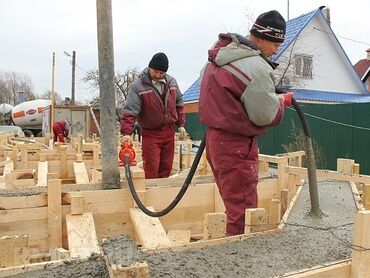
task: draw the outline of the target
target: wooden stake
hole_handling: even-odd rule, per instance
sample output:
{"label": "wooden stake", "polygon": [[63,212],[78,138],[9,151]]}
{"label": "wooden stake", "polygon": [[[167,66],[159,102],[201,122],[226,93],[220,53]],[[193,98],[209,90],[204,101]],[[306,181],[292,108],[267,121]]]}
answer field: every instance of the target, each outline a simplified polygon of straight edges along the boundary
{"label": "wooden stake", "polygon": [[245,234],[253,233],[262,231],[267,229],[267,217],[265,209],[261,208],[257,208],[253,209],[246,209],[245,212]]}
{"label": "wooden stake", "polygon": [[48,181],[48,224],[49,246],[49,250],[52,249],[62,247],[62,217],[61,194],[61,180],[56,179]]}
{"label": "wooden stake", "polygon": [[351,273],[351,277],[356,277],[361,278],[370,277],[370,211],[361,211],[356,213],[355,214],[355,223],[353,240],[352,263]]}
{"label": "wooden stake", "polygon": [[224,213],[206,213],[204,216],[204,221],[203,238],[206,239],[212,239],[224,237],[226,236],[226,214]]}

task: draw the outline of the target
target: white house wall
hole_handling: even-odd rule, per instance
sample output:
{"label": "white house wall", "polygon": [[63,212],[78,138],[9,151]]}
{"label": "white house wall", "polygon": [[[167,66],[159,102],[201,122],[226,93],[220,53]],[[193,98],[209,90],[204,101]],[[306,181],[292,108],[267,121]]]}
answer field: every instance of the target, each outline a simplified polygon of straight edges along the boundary
{"label": "white house wall", "polygon": [[[303,30],[294,46],[295,53],[300,53],[313,55],[313,79],[302,79],[299,83],[298,88],[307,89],[329,91],[348,93],[363,93],[364,89],[353,74],[355,73],[344,52],[339,44],[333,36],[325,32],[331,32],[325,22],[323,17],[319,13]],[[292,47],[292,43],[279,60],[280,61],[288,58]],[[313,27],[326,31],[324,32],[315,29]]]}

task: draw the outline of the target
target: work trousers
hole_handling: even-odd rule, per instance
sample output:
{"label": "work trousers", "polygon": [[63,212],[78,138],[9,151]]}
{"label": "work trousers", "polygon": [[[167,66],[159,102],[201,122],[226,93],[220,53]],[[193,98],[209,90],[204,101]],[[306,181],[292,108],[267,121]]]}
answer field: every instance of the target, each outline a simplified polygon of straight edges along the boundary
{"label": "work trousers", "polygon": [[244,233],[245,219],[245,210],[248,208],[256,208],[258,204],[257,188],[258,178],[258,146],[256,137],[248,137],[232,134],[218,129],[208,128],[206,138],[206,151],[207,159],[212,169],[221,196],[225,206],[227,218],[227,226],[226,231],[228,236],[242,234]]}
{"label": "work trousers", "polygon": [[172,169],[172,165],[174,157],[174,136],[175,132],[173,127],[168,127],[160,129],[152,130],[142,128],[142,154],[145,176],[146,179],[161,178],[165,178],[169,177]]}

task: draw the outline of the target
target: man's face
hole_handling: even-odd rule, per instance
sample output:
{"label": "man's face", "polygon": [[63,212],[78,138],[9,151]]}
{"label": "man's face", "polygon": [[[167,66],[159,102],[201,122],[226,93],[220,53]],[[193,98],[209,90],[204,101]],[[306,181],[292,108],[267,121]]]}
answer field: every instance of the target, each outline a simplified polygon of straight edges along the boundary
{"label": "man's face", "polygon": [[152,79],[156,81],[157,81],[163,78],[165,74],[165,72],[157,70],[150,68],[149,69],[149,73]]}
{"label": "man's face", "polygon": [[259,39],[259,42],[258,47],[261,52],[267,57],[271,57],[273,55],[277,53],[277,49],[278,49],[281,43],[273,42],[268,41],[263,39]]}

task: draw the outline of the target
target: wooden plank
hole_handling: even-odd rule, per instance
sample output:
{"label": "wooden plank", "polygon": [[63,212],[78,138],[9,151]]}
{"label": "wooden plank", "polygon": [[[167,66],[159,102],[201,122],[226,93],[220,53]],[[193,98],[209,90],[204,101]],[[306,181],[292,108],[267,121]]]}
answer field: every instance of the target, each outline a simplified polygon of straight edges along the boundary
{"label": "wooden plank", "polygon": [[85,163],[83,162],[73,162],[73,167],[76,183],[77,184],[85,184],[90,182],[89,179],[85,165]]}
{"label": "wooden plank", "polygon": [[38,177],[37,182],[37,186],[47,186],[47,182],[48,166],[48,162],[46,161],[42,161],[44,162],[39,161],[38,164],[38,171],[37,173]]}
{"label": "wooden plank", "polygon": [[144,261],[142,262],[135,262],[133,263],[128,266],[117,265],[113,264],[111,265],[107,264],[108,268],[109,276],[111,278],[135,278],[133,277],[142,278],[148,278],[150,277],[148,264]]}
{"label": "wooden plank", "polygon": [[326,263],[309,269],[305,269],[293,272],[288,273],[274,277],[276,278],[280,277],[301,278],[351,278],[351,260],[346,260],[338,262],[330,263]]}
{"label": "wooden plank", "polygon": [[284,214],[283,215],[283,216],[278,227],[278,231],[279,230],[283,229],[290,213],[295,203],[298,198],[303,187],[304,186],[300,186],[296,192],[296,193],[289,204],[289,205]]}
{"label": "wooden plank", "polygon": [[100,254],[100,249],[96,233],[94,221],[93,216],[91,212],[87,212],[80,215],[76,215],[66,214],[66,222],[68,238],[68,244],[71,258],[86,258],[90,257],[92,253]]}
{"label": "wooden plank", "polygon": [[45,207],[47,206],[47,195],[45,194],[41,194],[37,195],[33,195],[17,196],[12,196],[0,197],[0,210],[7,210],[21,208]]}
{"label": "wooden plank", "polygon": [[141,248],[141,251],[148,253],[158,253],[171,251],[172,252],[182,251],[194,249],[204,248],[214,246],[221,245],[234,242],[243,241],[255,236],[259,236],[270,235],[281,231],[276,229],[274,230],[270,230],[262,232],[258,232],[253,234],[245,234],[215,239],[207,240],[203,241],[191,242],[187,244],[172,245],[167,247],[149,248]]}
{"label": "wooden plank", "polygon": [[353,234],[352,253],[352,258],[351,277],[370,277],[370,211],[360,211],[355,214],[355,225]]}
{"label": "wooden plank", "polygon": [[0,277],[6,277],[21,274],[27,272],[33,271],[42,270],[46,268],[50,269],[54,267],[60,266],[65,264],[65,261],[61,260],[60,261],[46,262],[37,263],[29,264],[22,265],[4,268],[0,268]]}
{"label": "wooden plank", "polygon": [[226,214],[224,213],[206,213],[204,216],[204,223],[203,238],[209,240],[207,239],[212,239],[224,237],[226,236]]}
{"label": "wooden plank", "polygon": [[[365,175],[351,174],[339,173],[335,171],[323,170],[317,170],[316,173],[317,177],[334,180],[358,182],[359,183],[370,184],[370,176]],[[306,177],[307,175],[307,168],[289,166],[287,167],[289,172],[289,173],[301,176],[302,177]]]}
{"label": "wooden plank", "polygon": [[62,247],[62,217],[61,194],[61,180],[50,180],[48,183],[48,225],[49,245],[49,249],[52,249]]}
{"label": "wooden plank", "polygon": [[[136,208],[130,208],[129,211],[130,216],[143,247],[148,248],[155,248],[163,246],[167,246],[171,245],[171,242],[167,236],[165,231],[159,219],[145,215],[142,211]],[[149,210],[154,211],[154,207],[148,207]]]}
{"label": "wooden plank", "polygon": [[185,244],[190,242],[191,234],[191,230],[169,230],[167,234],[167,235],[171,242],[171,244]]}

